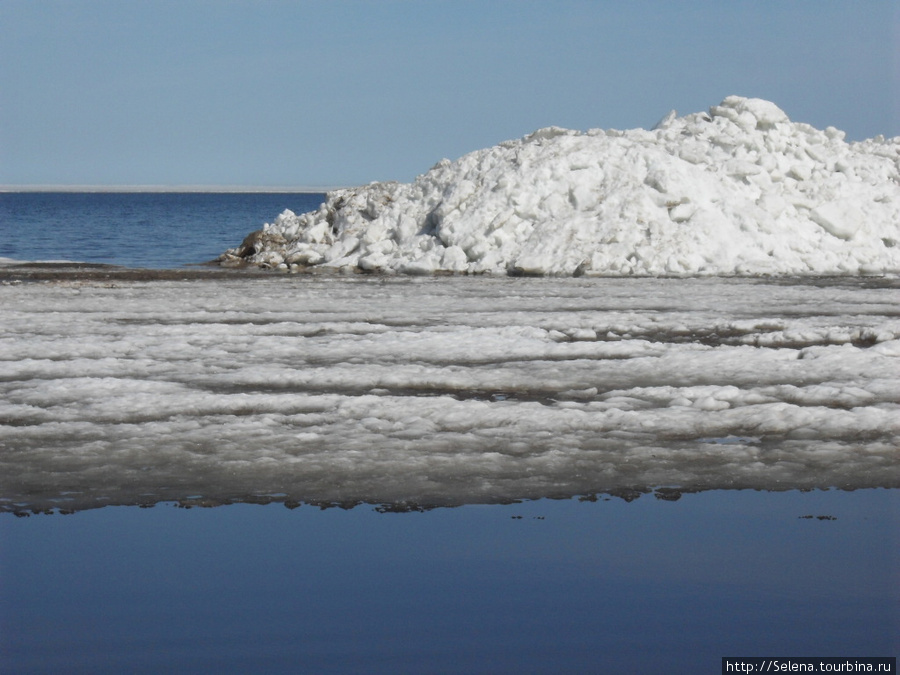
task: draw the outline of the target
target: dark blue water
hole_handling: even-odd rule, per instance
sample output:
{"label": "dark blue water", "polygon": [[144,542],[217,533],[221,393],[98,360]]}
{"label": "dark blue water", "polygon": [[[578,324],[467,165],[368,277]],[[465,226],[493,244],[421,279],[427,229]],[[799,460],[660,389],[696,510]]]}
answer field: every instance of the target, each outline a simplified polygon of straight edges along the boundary
{"label": "dark blue water", "polygon": [[894,656],[900,646],[900,619],[898,491],[879,490],[767,493],[745,490],[690,494],[673,503],[646,496],[634,501],[541,501],[505,506],[471,506],[420,513],[382,514],[362,505],[352,510],[250,505],[185,510],[163,503],[151,509],[111,507],[64,516],[0,517],[0,672],[7,673],[719,673],[721,656]]}
{"label": "dark blue water", "polygon": [[227,249],[239,245],[247,234],[272,221],[285,209],[300,213],[316,209],[324,199],[324,194],[302,193],[116,193],[25,192],[21,193],[0,193],[0,257],[22,260],[63,260],[120,265],[130,267],[166,269],[211,261]]}

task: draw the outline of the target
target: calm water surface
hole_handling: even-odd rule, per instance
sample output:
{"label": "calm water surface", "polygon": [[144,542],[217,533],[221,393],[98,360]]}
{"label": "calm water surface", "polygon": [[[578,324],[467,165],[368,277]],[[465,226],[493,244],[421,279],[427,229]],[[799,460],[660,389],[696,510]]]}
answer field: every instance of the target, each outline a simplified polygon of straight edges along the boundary
{"label": "calm water surface", "polygon": [[324,199],[324,194],[304,193],[70,193],[25,192],[21,193],[0,193],[0,257],[28,260],[65,260],[159,269],[166,269],[213,260],[225,250],[239,244],[248,233],[275,219],[285,208],[300,213],[316,209]]}
{"label": "calm water surface", "polygon": [[238,505],[208,509],[109,507],[69,516],[0,517],[0,646],[3,672],[435,673],[718,672],[722,655],[895,655],[900,647],[897,490],[796,492],[720,491],[686,495],[674,503],[646,496],[634,501],[540,501],[503,506],[470,506],[419,513],[381,514],[364,505],[351,510]]}

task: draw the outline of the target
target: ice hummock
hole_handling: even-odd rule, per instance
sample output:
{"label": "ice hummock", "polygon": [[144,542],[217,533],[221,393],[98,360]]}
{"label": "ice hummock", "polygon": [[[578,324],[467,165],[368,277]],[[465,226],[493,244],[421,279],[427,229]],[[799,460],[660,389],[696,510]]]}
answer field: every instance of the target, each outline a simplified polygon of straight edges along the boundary
{"label": "ice hummock", "polygon": [[847,143],[843,131],[794,122],[772,102],[732,95],[708,111],[677,117],[673,110],[653,129],[575,131],[552,127],[466,155],[455,161],[443,160],[411,183],[384,182],[330,192],[318,210],[298,215],[288,210],[219,258],[222,264],[250,263],[295,271],[315,266],[413,274],[445,272],[475,274],[626,276],[895,274],[900,272],[900,137]]}

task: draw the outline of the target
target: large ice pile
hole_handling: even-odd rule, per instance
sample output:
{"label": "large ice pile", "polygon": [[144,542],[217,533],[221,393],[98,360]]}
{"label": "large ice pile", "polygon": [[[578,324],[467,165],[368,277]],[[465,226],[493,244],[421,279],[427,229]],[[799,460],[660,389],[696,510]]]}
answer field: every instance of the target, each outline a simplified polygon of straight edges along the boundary
{"label": "large ice pile", "polygon": [[287,211],[220,257],[224,265],[246,261],[264,266],[295,270],[315,265],[416,274],[440,272],[569,275],[743,275],[900,273],[900,137],[847,143],[842,131],[792,122],[773,102],[731,96],[707,112],[676,117],[674,110],[652,130],[593,130],[580,132],[553,127],[467,155],[453,162],[444,159],[410,184],[379,183],[331,192],[317,211],[299,215]]}

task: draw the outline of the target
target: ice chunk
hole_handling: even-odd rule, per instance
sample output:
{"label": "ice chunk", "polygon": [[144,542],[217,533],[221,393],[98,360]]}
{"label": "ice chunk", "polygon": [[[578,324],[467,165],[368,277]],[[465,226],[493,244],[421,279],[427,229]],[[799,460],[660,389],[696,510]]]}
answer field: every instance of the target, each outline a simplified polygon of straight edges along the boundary
{"label": "ice chunk", "polygon": [[851,203],[843,202],[830,202],[813,209],[810,213],[810,218],[830,234],[841,239],[851,240],[858,231],[864,220],[864,216],[860,210]]}
{"label": "ice chunk", "polygon": [[716,114],[725,114],[732,109],[739,117],[746,114],[751,115],[755,121],[755,128],[760,129],[770,129],[779,123],[789,121],[788,115],[772,102],[761,99],[751,98],[745,98],[737,96],[728,96],[720,105],[715,107]]}

